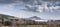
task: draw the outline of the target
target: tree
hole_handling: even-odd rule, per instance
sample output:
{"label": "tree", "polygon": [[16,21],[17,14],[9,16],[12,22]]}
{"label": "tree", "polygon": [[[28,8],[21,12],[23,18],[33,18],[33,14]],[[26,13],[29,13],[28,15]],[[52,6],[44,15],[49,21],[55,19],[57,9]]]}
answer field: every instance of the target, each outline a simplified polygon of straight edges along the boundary
{"label": "tree", "polygon": [[19,19],[14,19],[17,21],[19,21]]}
{"label": "tree", "polygon": [[12,23],[11,21],[5,21],[4,24],[5,26],[9,26],[13,24]]}
{"label": "tree", "polygon": [[2,20],[2,24],[4,24],[4,18],[8,19],[6,18],[9,16],[1,14],[0,13],[0,17]]}

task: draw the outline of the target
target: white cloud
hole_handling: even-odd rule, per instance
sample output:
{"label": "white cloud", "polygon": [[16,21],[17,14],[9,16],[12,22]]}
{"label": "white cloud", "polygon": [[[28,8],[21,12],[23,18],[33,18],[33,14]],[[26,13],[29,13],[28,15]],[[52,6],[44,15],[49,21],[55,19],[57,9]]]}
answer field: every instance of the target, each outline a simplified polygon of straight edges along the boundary
{"label": "white cloud", "polygon": [[1,6],[0,4],[0,9],[11,10],[15,9],[14,8],[14,6],[10,4],[8,4],[6,5]]}
{"label": "white cloud", "polygon": [[9,5],[2,7],[8,10],[13,10],[14,8],[14,6],[12,5]]}
{"label": "white cloud", "polygon": [[[32,8],[36,7],[37,9],[37,11],[42,12],[53,12],[58,11],[57,12],[60,10],[57,11],[57,8],[58,10],[60,6],[53,6],[53,5],[49,7],[47,7],[47,6],[49,2],[47,3],[46,1],[45,3],[43,2],[41,2],[45,4],[40,5],[34,5],[36,6],[30,5],[28,5],[30,9],[32,6]],[[50,2],[50,4],[51,4],[51,3]]]}

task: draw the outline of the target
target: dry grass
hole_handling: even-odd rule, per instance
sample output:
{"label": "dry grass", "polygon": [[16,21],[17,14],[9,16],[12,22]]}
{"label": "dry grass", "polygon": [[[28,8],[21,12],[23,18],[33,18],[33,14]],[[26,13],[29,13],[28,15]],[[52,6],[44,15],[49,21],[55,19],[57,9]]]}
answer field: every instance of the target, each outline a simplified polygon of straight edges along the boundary
{"label": "dry grass", "polygon": [[[24,25],[26,26],[22,25],[19,27],[47,27],[46,25],[42,26],[44,25]],[[1,26],[4,27],[11,27],[9,26]]]}
{"label": "dry grass", "polygon": [[26,27],[44,27],[41,25],[29,25]]}
{"label": "dry grass", "polygon": [[1,26],[4,27],[11,27],[9,26]]}

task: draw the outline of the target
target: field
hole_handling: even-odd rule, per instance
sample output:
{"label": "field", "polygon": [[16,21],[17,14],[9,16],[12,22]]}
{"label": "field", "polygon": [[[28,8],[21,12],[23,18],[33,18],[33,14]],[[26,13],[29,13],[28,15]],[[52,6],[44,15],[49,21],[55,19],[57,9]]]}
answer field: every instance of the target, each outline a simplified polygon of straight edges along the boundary
{"label": "field", "polygon": [[1,27],[11,27],[9,26],[0,26]]}
{"label": "field", "polygon": [[[45,25],[20,25],[22,26],[17,26],[18,27],[48,27]],[[3,27],[13,27],[11,26],[0,26]],[[15,26],[15,27],[16,27],[16,26]]]}
{"label": "field", "polygon": [[[1,27],[49,27],[46,25],[20,25],[18,26],[0,26]],[[60,26],[48,26],[51,27],[60,27]]]}

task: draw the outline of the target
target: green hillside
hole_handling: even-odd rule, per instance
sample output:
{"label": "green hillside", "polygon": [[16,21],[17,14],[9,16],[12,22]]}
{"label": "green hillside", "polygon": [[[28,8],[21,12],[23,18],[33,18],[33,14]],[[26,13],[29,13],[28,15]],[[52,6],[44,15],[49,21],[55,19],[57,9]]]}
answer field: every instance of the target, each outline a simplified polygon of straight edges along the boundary
{"label": "green hillside", "polygon": [[4,18],[8,19],[9,18],[16,18],[13,16],[2,14],[0,14],[0,19]]}

